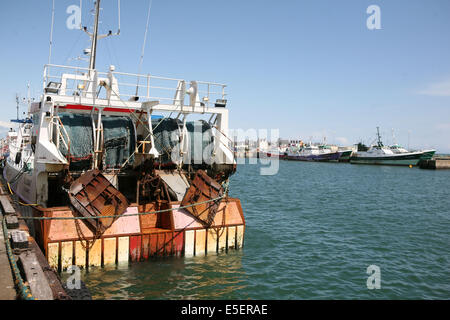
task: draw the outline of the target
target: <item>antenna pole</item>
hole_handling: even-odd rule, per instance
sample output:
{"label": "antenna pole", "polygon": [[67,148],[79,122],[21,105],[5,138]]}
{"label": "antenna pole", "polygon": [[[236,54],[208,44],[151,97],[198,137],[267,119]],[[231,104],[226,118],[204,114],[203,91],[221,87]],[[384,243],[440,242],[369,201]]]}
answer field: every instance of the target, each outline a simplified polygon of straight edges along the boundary
{"label": "antenna pole", "polygon": [[121,17],[120,10],[120,0],[118,0],[118,29],[117,34],[120,34],[120,15]]}
{"label": "antenna pole", "polygon": [[48,64],[52,63],[51,62],[52,46],[53,31],[54,25],[54,14],[55,0],[53,0],[52,3],[52,12],[51,29],[50,34],[49,51]]}
{"label": "antenna pole", "polygon": [[379,131],[379,127],[377,127],[377,132],[378,146],[381,147],[382,147],[381,137]]}
{"label": "antenna pole", "polygon": [[[150,0],[148,9],[146,26],[142,48],[142,49],[139,66],[138,74],[142,73],[141,72],[143,62],[145,51],[145,47],[146,43],[147,35],[149,24],[151,8],[152,4],[152,0]],[[135,96],[138,97],[139,81],[140,77],[138,76],[136,88],[136,92]]]}
{"label": "antenna pole", "polygon": [[17,93],[16,94],[16,102],[17,116],[17,120],[19,120],[19,97]]}
{"label": "antenna pole", "polygon": [[410,149],[410,135],[411,131],[409,129],[408,131],[408,152]]}
{"label": "antenna pole", "polygon": [[90,58],[89,69],[91,70],[95,69],[96,51],[97,46],[98,26],[99,20],[100,4],[100,0],[96,0],[96,8],[95,17],[94,28],[92,36],[91,53]]}
{"label": "antenna pole", "polygon": [[30,108],[31,106],[31,101],[30,86],[30,82],[28,82],[27,85],[27,98],[28,110],[32,109]]}

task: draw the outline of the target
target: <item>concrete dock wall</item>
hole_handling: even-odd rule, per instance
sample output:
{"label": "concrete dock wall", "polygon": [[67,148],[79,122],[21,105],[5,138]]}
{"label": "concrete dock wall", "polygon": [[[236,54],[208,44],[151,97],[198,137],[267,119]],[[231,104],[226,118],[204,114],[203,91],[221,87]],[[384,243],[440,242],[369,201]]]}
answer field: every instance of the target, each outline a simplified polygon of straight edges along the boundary
{"label": "concrete dock wall", "polygon": [[[15,206],[13,201],[0,180],[0,207],[1,211],[0,220],[2,223],[0,229],[1,233],[0,238],[0,300],[23,299],[54,300],[54,299],[63,300],[71,299],[64,289],[60,279],[55,270],[51,269],[44,255],[32,236],[27,225],[21,218],[21,212]],[[4,230],[8,237],[3,236]]]}
{"label": "concrete dock wall", "polygon": [[[0,226],[0,284],[0,300],[15,300],[17,296],[13,279],[13,277],[9,261],[7,254],[5,241],[3,233],[3,228],[4,227]],[[0,222],[3,218],[3,216],[0,212]]]}
{"label": "concrete dock wall", "polygon": [[435,157],[435,158],[428,160],[423,160],[419,162],[419,167],[422,169],[450,169],[450,157]]}

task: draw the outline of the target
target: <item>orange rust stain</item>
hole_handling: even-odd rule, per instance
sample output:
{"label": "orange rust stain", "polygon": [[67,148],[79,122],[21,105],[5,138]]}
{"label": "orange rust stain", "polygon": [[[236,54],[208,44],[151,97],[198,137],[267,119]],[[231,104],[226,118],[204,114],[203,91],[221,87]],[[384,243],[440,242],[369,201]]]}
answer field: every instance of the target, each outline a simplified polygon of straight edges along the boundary
{"label": "orange rust stain", "polygon": [[[85,224],[82,220],[75,221],[73,220],[52,220],[49,226],[48,237],[48,241],[66,241],[80,238],[80,235],[86,239],[92,239],[94,235],[90,229]],[[104,236],[117,236],[140,233],[139,216],[127,216],[131,214],[137,213],[137,207],[129,207],[122,217],[117,219],[110,228],[105,231]],[[56,210],[52,212],[54,217],[73,217],[72,210]],[[76,223],[78,223],[80,232],[77,231]]]}
{"label": "orange rust stain", "polygon": [[139,261],[141,256],[141,237],[139,236],[130,236],[129,244],[130,248],[129,250],[130,256],[131,261]]}
{"label": "orange rust stain", "polygon": [[157,254],[157,250],[158,234],[151,234],[150,237],[150,255],[153,256]]}
{"label": "orange rust stain", "polygon": [[157,241],[157,255],[160,256],[164,255],[165,253],[165,234],[163,233],[158,233],[157,236],[158,240]]}
{"label": "orange rust stain", "polygon": [[169,233],[165,233],[165,255],[172,255],[173,253],[173,232],[167,232]]}
{"label": "orange rust stain", "polygon": [[150,236],[148,235],[143,235],[142,238],[142,257],[145,261],[146,260],[149,258],[150,250]]}
{"label": "orange rust stain", "polygon": [[181,232],[174,232],[173,242],[174,254],[178,256],[180,256],[181,255],[183,251],[184,238],[184,234],[181,230]]}

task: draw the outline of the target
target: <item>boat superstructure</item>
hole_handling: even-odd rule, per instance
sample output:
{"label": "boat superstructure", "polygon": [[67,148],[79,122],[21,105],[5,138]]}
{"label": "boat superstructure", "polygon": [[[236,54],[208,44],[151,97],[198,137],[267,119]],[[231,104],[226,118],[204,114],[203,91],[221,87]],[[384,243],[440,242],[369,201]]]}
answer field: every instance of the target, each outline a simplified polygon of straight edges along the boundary
{"label": "boat superstructure", "polygon": [[[40,102],[32,103],[28,119],[19,126],[16,143],[11,143],[6,176],[7,180],[22,170],[25,164],[32,168],[24,170],[34,177],[35,185],[24,193],[18,193],[23,199],[46,207],[50,196],[47,191],[54,182],[52,176],[63,174],[68,170],[75,175],[89,169],[101,169],[105,173],[119,175],[128,170],[137,170],[147,159],[162,165],[159,160],[165,156],[165,167],[179,170],[195,168],[194,159],[199,167],[209,161],[210,170],[232,172],[235,162],[228,137],[224,134],[228,129],[228,111],[225,98],[225,85],[206,82],[201,82],[116,72],[111,68],[107,74],[87,69],[56,65],[46,65],[44,73],[44,94]],[[171,147],[178,151],[170,150],[170,154],[164,154],[155,141],[154,128],[159,123],[172,129],[173,141],[178,139],[180,143]],[[200,142],[205,132],[204,126],[208,128],[208,134],[211,139],[210,153],[206,159],[201,153],[199,158],[189,159],[198,154],[191,154],[190,149],[194,147],[196,135],[193,133],[198,129]],[[125,152],[130,158],[121,162],[108,163],[109,153],[117,153],[117,149],[108,145],[108,137],[112,140],[126,137],[123,146],[127,145],[129,150]],[[130,78],[130,83],[140,77],[146,80],[146,85],[139,85],[139,95],[126,94],[127,82],[123,85],[125,93],[122,93],[122,85],[116,77]],[[172,93],[171,97],[153,96],[153,81],[172,83],[173,88],[156,86],[159,91],[166,90]],[[125,135],[114,137],[115,124],[124,126]],[[195,114],[209,117],[208,121],[201,122],[188,119]],[[214,103],[209,102],[214,91],[220,92],[219,97]],[[205,97],[201,100],[199,96],[201,87],[205,88]],[[87,148],[85,154],[77,154],[78,149]],[[85,160],[82,165],[78,156],[84,156]],[[93,139],[86,145],[85,137]],[[190,101],[185,103],[186,93]],[[104,95],[97,94],[103,89]],[[156,113],[158,117],[152,119]],[[135,145],[129,146],[132,141]],[[85,136],[75,135],[79,133]]]}
{"label": "boat superstructure", "polygon": [[[50,64],[45,65],[43,75],[43,93],[39,102],[31,103],[27,119],[21,122],[15,139],[9,146],[9,152],[3,174],[11,189],[24,203],[33,207],[34,217],[74,217],[82,215],[94,217],[90,223],[83,224],[76,220],[36,220],[35,229],[48,258],[55,266],[64,268],[63,246],[75,248],[67,251],[71,262],[78,259],[82,266],[104,264],[107,247],[104,240],[113,239],[114,262],[130,258],[134,260],[156,254],[175,254],[196,255],[241,247],[245,222],[239,200],[227,197],[227,179],[236,171],[236,163],[228,136],[228,117],[226,84],[121,72],[111,65],[106,73],[96,70],[95,54],[97,45],[100,4],[97,0],[94,29],[90,36],[92,41],[89,68]],[[200,219],[205,215],[195,212],[196,200],[214,203],[206,208],[208,219]],[[100,245],[101,258],[89,258],[90,243]],[[127,255],[120,257],[120,245],[127,247]],[[97,219],[93,216],[112,216],[113,220]],[[83,253],[77,258],[76,253],[79,248]],[[186,199],[189,190],[195,195]]]}

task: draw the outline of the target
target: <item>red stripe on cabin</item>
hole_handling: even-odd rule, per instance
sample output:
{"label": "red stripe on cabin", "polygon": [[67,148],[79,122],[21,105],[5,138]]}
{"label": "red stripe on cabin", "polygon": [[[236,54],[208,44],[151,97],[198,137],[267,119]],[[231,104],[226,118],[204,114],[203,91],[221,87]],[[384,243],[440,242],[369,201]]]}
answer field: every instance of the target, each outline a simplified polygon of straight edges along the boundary
{"label": "red stripe on cabin", "polygon": [[[64,106],[59,106],[60,109],[64,109],[81,110],[92,110],[93,106],[79,105],[68,104]],[[123,108],[119,108],[105,107],[102,111],[109,112],[129,113],[133,113],[133,109]],[[141,111],[135,110],[136,113],[143,112]],[[98,108],[95,108],[95,111],[98,111]]]}
{"label": "red stripe on cabin", "polygon": [[[71,105],[69,104],[65,106],[61,106],[58,108],[62,109],[66,109],[83,110],[92,110],[93,107],[92,106],[78,105]],[[98,111],[97,107],[96,109],[95,107],[95,111]]]}
{"label": "red stripe on cabin", "polygon": [[103,109],[105,110],[103,111],[109,112],[107,111],[114,112],[131,113],[134,111],[130,109],[120,108],[111,108],[107,107]]}

